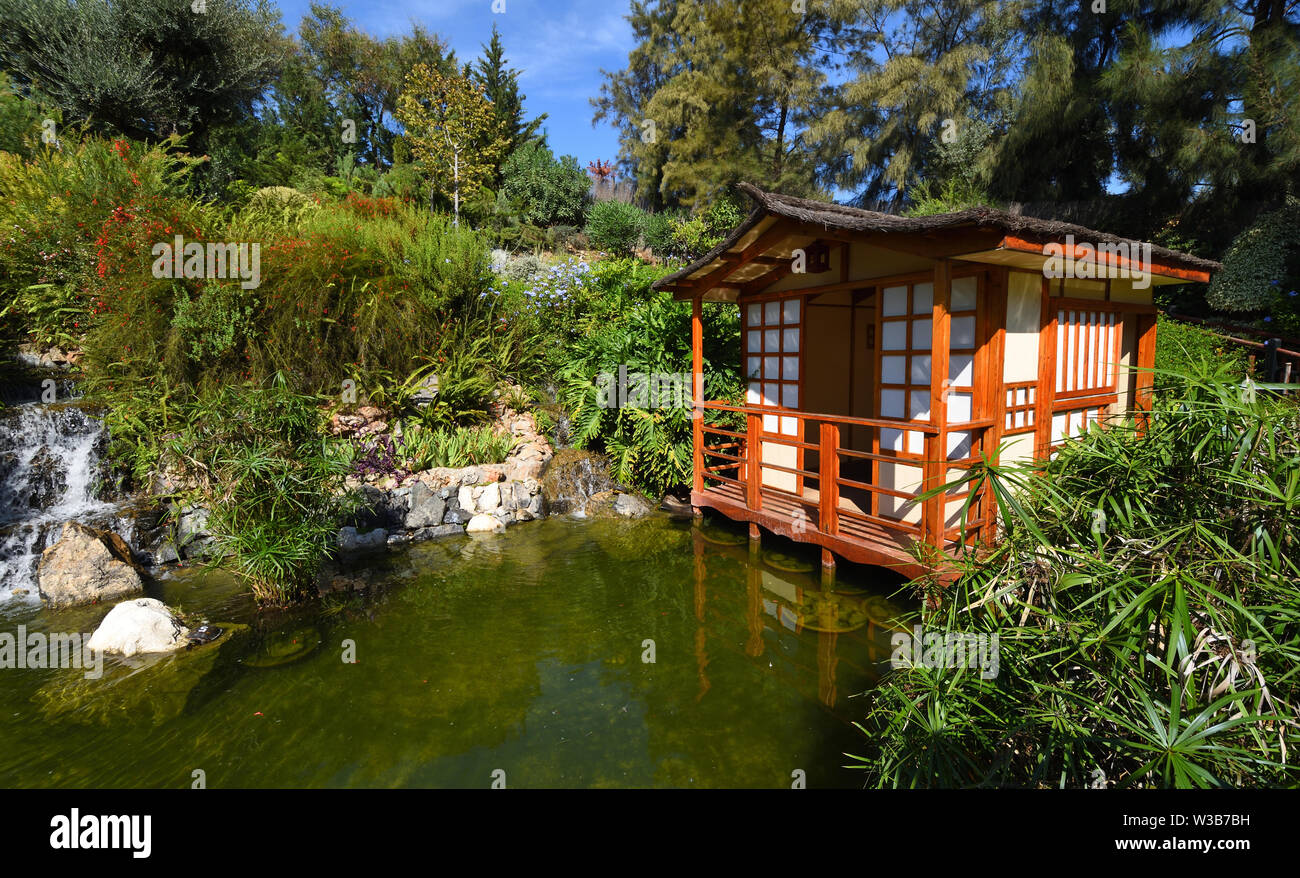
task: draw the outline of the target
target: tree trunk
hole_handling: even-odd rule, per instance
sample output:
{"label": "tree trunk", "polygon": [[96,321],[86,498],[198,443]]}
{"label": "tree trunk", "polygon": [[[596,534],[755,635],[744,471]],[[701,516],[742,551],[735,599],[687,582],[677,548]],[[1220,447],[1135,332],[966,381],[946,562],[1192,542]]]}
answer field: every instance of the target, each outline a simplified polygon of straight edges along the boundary
{"label": "tree trunk", "polygon": [[458,149],[453,152],[453,161],[454,183],[453,191],[454,209],[454,217],[453,226],[458,229],[459,223],[459,151]]}

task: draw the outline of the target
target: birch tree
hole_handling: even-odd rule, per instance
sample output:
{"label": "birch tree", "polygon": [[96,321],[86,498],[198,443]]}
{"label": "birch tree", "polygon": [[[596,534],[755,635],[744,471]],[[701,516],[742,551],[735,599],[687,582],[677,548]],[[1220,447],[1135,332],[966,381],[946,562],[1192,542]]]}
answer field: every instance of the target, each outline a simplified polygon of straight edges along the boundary
{"label": "birch tree", "polygon": [[491,179],[503,157],[507,143],[493,107],[480,88],[465,77],[444,75],[425,64],[418,64],[407,73],[404,89],[398,100],[397,118],[405,128],[413,155],[431,175],[430,206],[431,211],[440,192],[451,198],[455,225],[459,224],[459,209],[462,199],[470,196]]}

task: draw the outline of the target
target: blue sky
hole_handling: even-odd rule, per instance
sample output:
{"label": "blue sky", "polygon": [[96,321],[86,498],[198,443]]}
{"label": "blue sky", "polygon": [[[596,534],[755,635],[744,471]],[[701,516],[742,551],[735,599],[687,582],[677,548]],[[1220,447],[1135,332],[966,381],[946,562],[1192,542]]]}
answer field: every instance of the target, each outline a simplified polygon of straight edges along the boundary
{"label": "blue sky", "polygon": [[[525,109],[533,116],[549,113],[545,126],[551,148],[558,155],[575,155],[583,166],[596,159],[614,160],[618,151],[616,131],[605,122],[593,129],[589,99],[597,95],[602,80],[600,69],[621,70],[634,43],[631,28],[625,17],[628,5],[620,0],[504,0],[505,13],[494,13],[492,0],[372,0],[368,2],[325,0],[338,7],[361,29],[379,38],[410,31],[413,21],[444,38],[462,62],[479,57],[482,45],[490,39],[493,23],[499,28],[510,65],[521,70],[521,90],[526,96]],[[295,33],[309,6],[309,0],[278,0],[286,30]]]}

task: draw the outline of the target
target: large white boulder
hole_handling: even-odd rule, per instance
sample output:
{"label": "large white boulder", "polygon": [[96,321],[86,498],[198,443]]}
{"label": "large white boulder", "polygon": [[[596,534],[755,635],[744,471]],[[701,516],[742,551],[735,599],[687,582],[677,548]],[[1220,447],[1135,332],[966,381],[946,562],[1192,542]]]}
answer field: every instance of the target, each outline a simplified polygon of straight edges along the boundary
{"label": "large white boulder", "polygon": [[91,650],[128,656],[144,653],[163,653],[182,648],[188,644],[189,631],[162,601],[150,598],[140,598],[116,604],[93,634],[87,646]]}
{"label": "large white boulder", "polygon": [[504,523],[498,518],[494,516],[485,514],[476,514],[470,520],[466,528],[466,533],[498,533],[502,532],[506,529]]}

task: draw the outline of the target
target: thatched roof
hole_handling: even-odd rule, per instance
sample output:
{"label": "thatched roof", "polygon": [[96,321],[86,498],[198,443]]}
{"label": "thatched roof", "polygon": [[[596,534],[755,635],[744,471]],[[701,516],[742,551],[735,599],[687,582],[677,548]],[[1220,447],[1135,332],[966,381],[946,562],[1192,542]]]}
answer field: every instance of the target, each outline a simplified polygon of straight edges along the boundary
{"label": "thatched roof", "polygon": [[[1043,242],[1062,241],[1071,234],[1077,243],[1141,244],[1134,240],[1069,223],[1016,214],[987,207],[980,207],[938,215],[909,217],[883,213],[764,191],[748,183],[737,186],[755,202],[755,208],[748,218],[714,249],[684,268],[658,281],[654,287],[661,289],[680,281],[707,266],[729,250],[766,216],[783,217],[833,231],[879,234],[933,233],[959,229],[991,229],[1006,235]],[[1222,268],[1221,263],[1153,245],[1150,257],[1166,265],[1206,272],[1216,272]]]}

